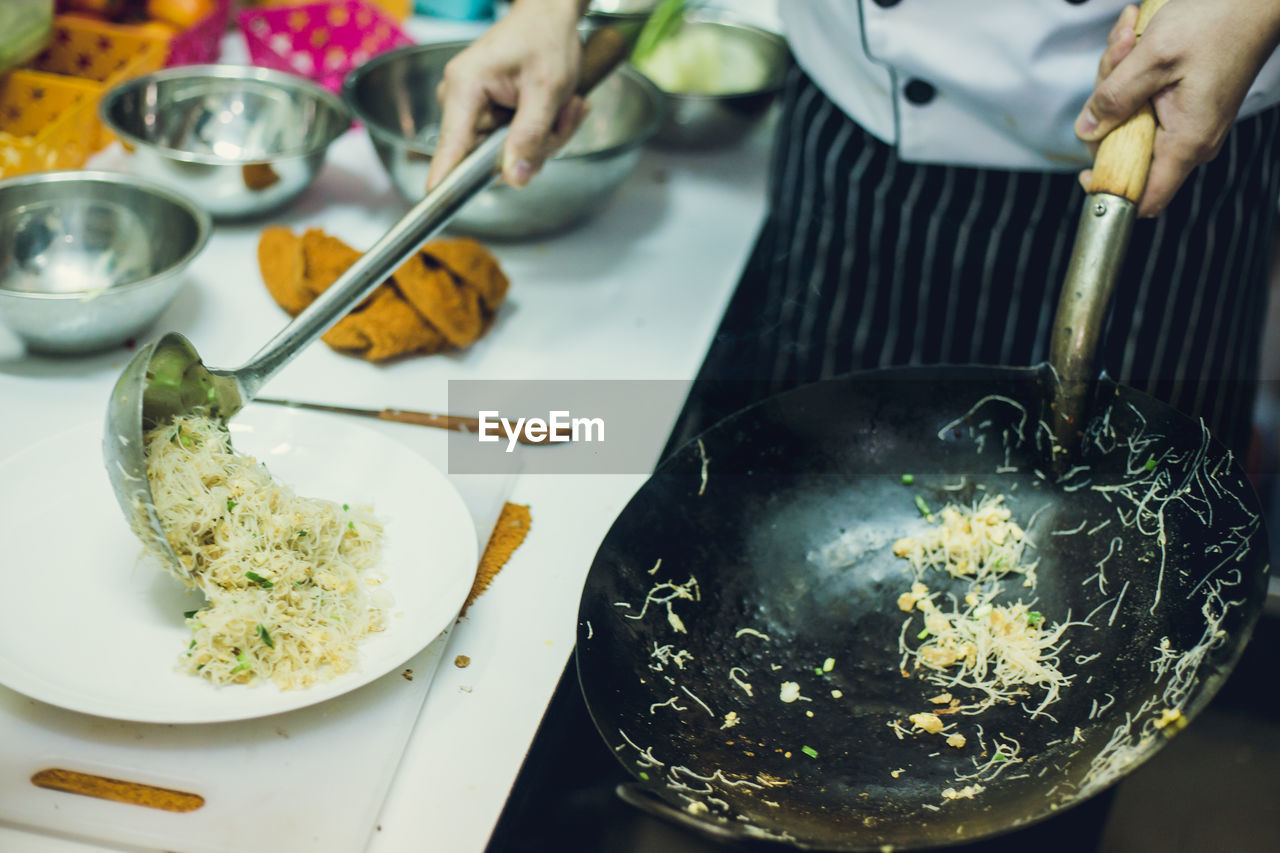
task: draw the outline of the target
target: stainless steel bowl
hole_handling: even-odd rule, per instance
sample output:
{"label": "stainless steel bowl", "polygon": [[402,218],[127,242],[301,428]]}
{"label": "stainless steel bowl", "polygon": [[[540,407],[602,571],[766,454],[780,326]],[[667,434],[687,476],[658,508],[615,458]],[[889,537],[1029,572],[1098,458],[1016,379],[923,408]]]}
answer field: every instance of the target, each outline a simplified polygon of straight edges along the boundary
{"label": "stainless steel bowl", "polygon": [[132,170],[198,199],[214,217],[230,219],[259,215],[289,203],[312,183],[323,164],[329,145],[350,127],[350,115],[340,98],[304,77],[264,68],[228,65],[201,65],[169,68],[125,82],[104,95],[99,110],[105,125],[119,136],[132,157]]}
{"label": "stainless steel bowl", "polygon": [[78,171],[34,173],[0,181],[0,323],[14,332],[31,350],[58,353],[84,353],[119,345],[147,328],[176,296],[185,281],[184,269],[204,247],[212,230],[210,216],[193,202],[160,185],[121,173]]}
{"label": "stainless steel bowl", "polygon": [[[660,0],[592,0],[585,10],[582,23],[585,30],[589,32],[593,27],[610,26],[617,28],[624,35],[629,36],[640,29]],[[495,18],[501,18],[509,12],[511,4],[510,0],[495,0]]]}
{"label": "stainless steel bowl", "polygon": [[745,137],[764,117],[784,83],[792,59],[786,41],[777,34],[737,20],[729,15],[705,10],[689,15],[684,26],[692,30],[701,29],[714,33],[724,54],[720,69],[749,68],[753,77],[758,70],[760,79],[746,81],[742,89],[724,94],[707,94],[662,90],[667,102],[667,117],[655,138],[655,144],[683,148],[712,148],[733,144]]}
{"label": "stainless steel bowl", "polygon": [[[638,72],[623,67],[597,86],[588,97],[592,108],[585,122],[563,150],[522,190],[495,183],[462,208],[449,225],[452,230],[493,238],[525,238],[553,233],[582,221],[603,206],[636,165],[642,145],[656,132],[663,115],[662,94]],[[410,46],[382,54],[349,74],[343,92],[354,114],[367,129],[376,152],[400,195],[411,204],[423,198],[441,112],[434,94],[446,63],[468,43],[453,43]]]}

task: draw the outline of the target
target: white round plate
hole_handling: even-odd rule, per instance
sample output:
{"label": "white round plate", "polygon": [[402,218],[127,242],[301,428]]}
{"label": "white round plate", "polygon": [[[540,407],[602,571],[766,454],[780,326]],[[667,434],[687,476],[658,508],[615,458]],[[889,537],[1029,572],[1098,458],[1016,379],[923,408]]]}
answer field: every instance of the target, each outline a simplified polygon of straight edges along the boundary
{"label": "white round plate", "polygon": [[381,567],[393,600],[385,630],[359,644],[359,665],[352,671],[305,689],[281,690],[271,684],[218,686],[174,668],[190,638],[182,612],[200,607],[204,596],[186,588],[149,559],[139,559],[141,550],[113,496],[103,463],[100,424],[86,424],[39,442],[0,464],[0,684],[39,700],[68,709],[109,718],[156,723],[204,723],[260,717],[312,705],[351,691],[401,666],[451,624],[468,594],[477,570],[476,530],[464,502],[447,478],[419,454],[380,433],[330,416],[249,406],[231,422],[235,448],[266,462],[272,474],[302,495],[353,504],[371,504],[386,527]]}

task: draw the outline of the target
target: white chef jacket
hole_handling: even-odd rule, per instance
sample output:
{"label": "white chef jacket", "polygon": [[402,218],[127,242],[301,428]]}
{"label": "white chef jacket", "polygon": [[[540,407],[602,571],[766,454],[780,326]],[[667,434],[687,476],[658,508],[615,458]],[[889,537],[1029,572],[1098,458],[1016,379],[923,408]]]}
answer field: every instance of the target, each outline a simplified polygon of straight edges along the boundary
{"label": "white chef jacket", "polygon": [[[779,14],[798,63],[835,103],[871,134],[896,147],[902,160],[1018,170],[1075,169],[1089,163],[1088,148],[1074,136],[1073,123],[1091,91],[1109,32],[1125,4],[1123,0],[779,0]],[[1241,118],[1280,101],[1280,51],[1269,59],[1243,102]]]}

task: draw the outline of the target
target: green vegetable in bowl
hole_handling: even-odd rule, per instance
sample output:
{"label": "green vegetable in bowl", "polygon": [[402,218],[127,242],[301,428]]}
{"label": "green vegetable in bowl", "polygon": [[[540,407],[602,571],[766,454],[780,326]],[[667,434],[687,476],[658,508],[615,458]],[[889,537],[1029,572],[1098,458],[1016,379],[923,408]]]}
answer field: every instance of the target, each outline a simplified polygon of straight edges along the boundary
{"label": "green vegetable in bowl", "polygon": [[739,94],[760,90],[768,82],[769,70],[765,61],[749,43],[731,30],[713,23],[683,19],[638,57],[632,56],[633,65],[667,93],[710,96]]}

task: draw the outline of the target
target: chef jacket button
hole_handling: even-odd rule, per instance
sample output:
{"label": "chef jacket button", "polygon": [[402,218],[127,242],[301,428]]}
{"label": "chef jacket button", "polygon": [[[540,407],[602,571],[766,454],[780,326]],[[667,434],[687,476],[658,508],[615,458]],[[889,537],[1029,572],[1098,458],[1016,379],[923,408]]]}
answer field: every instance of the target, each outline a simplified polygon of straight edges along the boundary
{"label": "chef jacket button", "polygon": [[904,95],[909,102],[916,105],[924,105],[932,101],[936,94],[936,88],[926,81],[919,79],[910,79],[904,87]]}
{"label": "chef jacket button", "polygon": [[884,8],[892,7],[898,4],[901,0],[873,0],[876,4]]}

